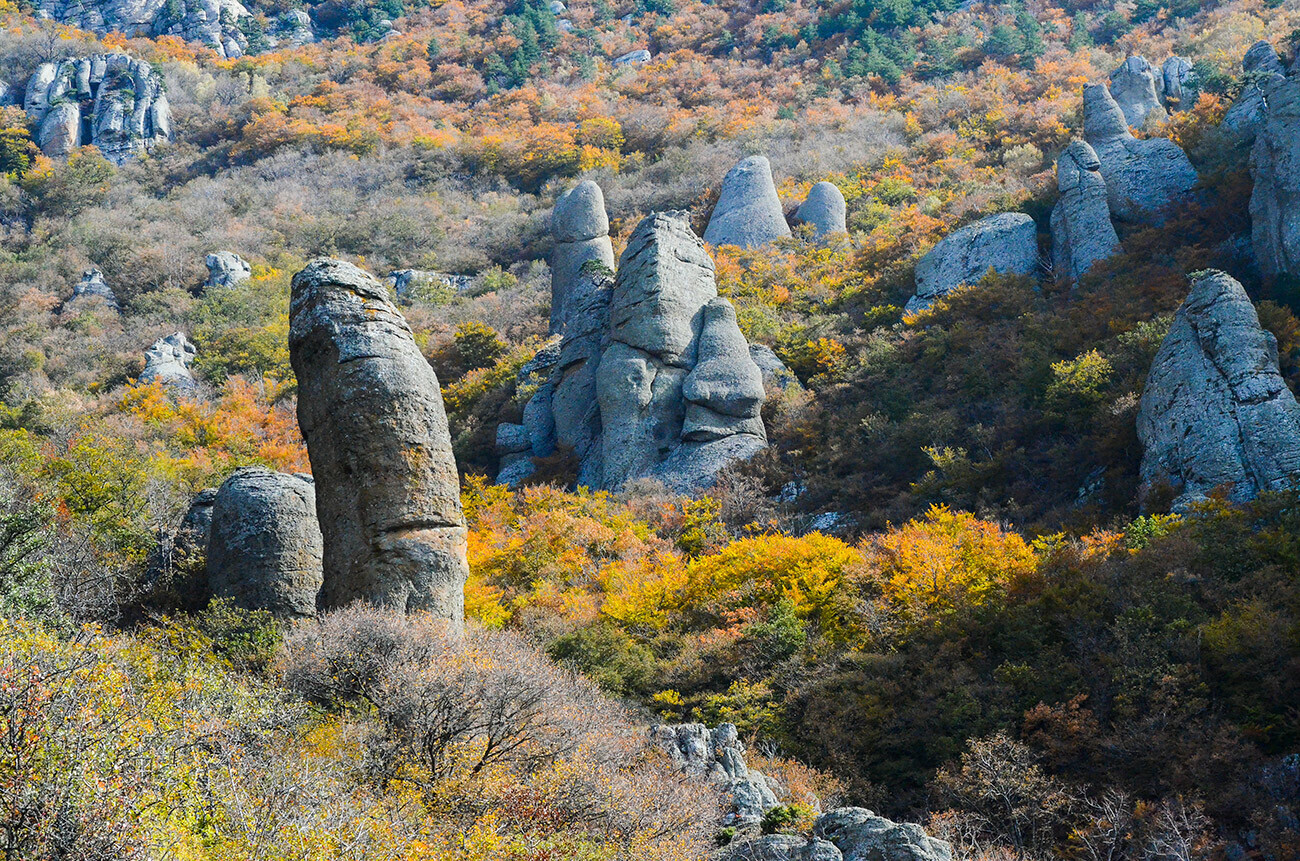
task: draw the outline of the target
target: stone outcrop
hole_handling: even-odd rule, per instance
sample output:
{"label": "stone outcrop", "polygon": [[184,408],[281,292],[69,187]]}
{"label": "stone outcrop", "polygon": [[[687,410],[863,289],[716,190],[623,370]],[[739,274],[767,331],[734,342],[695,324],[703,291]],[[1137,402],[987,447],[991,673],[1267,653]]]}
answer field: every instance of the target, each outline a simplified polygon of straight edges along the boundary
{"label": "stone outcrop", "polygon": [[1161,97],[1167,110],[1171,112],[1187,109],[1190,105],[1188,87],[1194,80],[1193,63],[1186,58],[1174,55],[1166,59],[1162,66],[1158,83]]}
{"label": "stone outcrop", "polygon": [[1275,337],[1260,326],[1254,306],[1239,283],[1223,272],[1209,271],[1195,275],[1190,290],[1156,356],[1141,399],[1136,431],[1143,446],[1141,473],[1144,495],[1165,484],[1176,492],[1175,509],[1183,509],[1216,488],[1226,487],[1232,500],[1247,500],[1262,491],[1287,487],[1300,477],[1300,407],[1280,375]]}
{"label": "stone outcrop", "polygon": [[458,476],[439,384],[403,316],[389,300],[387,290],[369,274],[345,262],[321,258],[293,276],[290,312],[289,353],[298,383],[298,417],[316,480],[317,508],[324,541],[324,577],[319,605],[325,610],[359,600],[409,610],[427,610],[459,627],[463,620],[463,587],[468,572],[466,526],[460,503]]}
{"label": "stone outcrop", "polygon": [[763,384],[766,389],[784,390],[790,388],[803,388],[796,376],[775,353],[771,348],[761,344],[751,344],[749,348],[750,356],[761,373]]}
{"label": "stone outcrop", "polygon": [[1268,41],[1260,40],[1248,50],[1243,59],[1243,86],[1235,101],[1225,113],[1219,128],[1229,143],[1243,147],[1253,146],[1258,131],[1269,110],[1269,103],[1264,90],[1269,86],[1283,80],[1286,72],[1273,46]]}
{"label": "stone outcrop", "polygon": [[280,18],[275,29],[274,40],[277,45],[299,46],[317,41],[312,26],[311,19],[307,12],[300,9],[286,11]]}
{"label": "stone outcrop", "polygon": [[[1157,73],[1146,59],[1138,56],[1130,56],[1110,75],[1110,92],[1131,127],[1144,128],[1148,121],[1157,122],[1168,120],[1168,115],[1158,95]],[[1163,88],[1162,77],[1159,88]]]}
{"label": "stone outcrop", "polygon": [[1197,175],[1186,155],[1173,141],[1163,138],[1139,140],[1134,137],[1120,108],[1104,84],[1090,84],[1084,87],[1084,139],[1093,147],[1100,162],[1100,171],[1105,180],[1110,212],[1113,217],[1125,222],[1162,223],[1168,208],[1187,197],[1197,181]]}
{"label": "stone outcrop", "polygon": [[208,270],[208,277],[204,285],[205,289],[234,287],[247,280],[251,277],[251,265],[239,255],[229,251],[220,251],[206,255],[205,264]]}
{"label": "stone outcrop", "polygon": [[805,200],[798,209],[795,217],[798,222],[813,226],[815,239],[822,239],[832,234],[846,233],[846,204],[842,192],[832,183],[824,181],[814,184]]}
{"label": "stone outcrop", "polygon": [[921,826],[911,823],[895,823],[863,808],[847,807],[833,810],[819,817],[814,824],[813,836],[832,844],[841,852],[843,861],[953,861],[952,846],[945,841],[928,836]]}
{"label": "stone outcrop", "polygon": [[739,739],[736,727],[728,722],[712,730],[701,724],[655,725],[649,731],[651,743],[668,755],[674,769],[691,777],[708,780],[721,791],[728,805],[723,814],[722,824],[728,826],[752,826],[758,823],[765,812],[779,803],[774,790],[779,788],[775,782],[747,766],[744,757],[745,746]]}
{"label": "stone outcrop", "polygon": [[52,19],[102,35],[115,31],[131,36],[153,37],[170,35],[211,47],[220,57],[233,59],[242,56],[248,50],[248,41],[238,23],[251,14],[238,0],[39,0],[38,8]]}
{"label": "stone outcrop", "polygon": [[195,347],[182,332],[177,332],[156,341],[145,353],[146,364],[139,377],[141,383],[156,381],[175,388],[186,389],[194,387],[196,383],[190,371],[190,366],[193,362],[197,352]]}
{"label": "stone outcrop", "polygon": [[440,291],[448,296],[468,290],[473,286],[474,280],[471,276],[450,274],[429,270],[404,269],[391,271],[385,281],[387,285],[392,287],[398,298],[404,302],[416,302],[436,297]]}
{"label": "stone outcrop", "polygon": [[[550,330],[551,334],[565,334],[570,319],[591,311],[590,293],[607,291],[609,277],[613,272],[615,262],[603,194],[599,186],[591,180],[584,180],[558,199],[551,215],[551,231],[554,244],[551,259],[552,300]],[[586,320],[577,320],[575,325],[586,327]]]}
{"label": "stone outcrop", "polygon": [[1109,258],[1120,249],[1119,240],[1110,218],[1105,181],[1100,171],[1100,161],[1091,146],[1081,141],[1074,141],[1061,156],[1057,164],[1057,177],[1060,196],[1051,214],[1054,270],[1057,276],[1077,280],[1097,262]]}
{"label": "stone outcrop", "polygon": [[120,311],[120,306],[115,294],[104,280],[102,272],[97,267],[83,271],[81,280],[73,286],[72,296],[64,304],[64,310],[78,310],[100,304],[115,312]]}
{"label": "stone outcrop", "polygon": [[76,147],[95,145],[108,160],[119,164],[171,139],[171,115],[161,77],[147,62],[119,53],[109,53],[41,65],[28,81],[24,108],[37,129],[36,139],[43,152],[54,159],[64,157]]}
{"label": "stone outcrop", "polygon": [[767,445],[759,414],[763,398],[762,375],[751,358],[729,302],[717,297],[712,261],[681,213],[658,213],[645,218],[632,234],[620,262],[610,301],[610,326],[596,378],[602,428],[602,486],[614,490],[633,478],[652,476],[681,491],[705,487],[726,463],[751,456]]}
{"label": "stone outcrop", "polygon": [[625,53],[616,58],[612,61],[614,66],[630,66],[641,65],[648,63],[652,60],[652,56],[649,50],[645,49],[636,49]]}
{"label": "stone outcrop", "polygon": [[1250,168],[1254,183],[1250,203],[1252,248],[1261,273],[1270,277],[1300,273],[1300,173],[1300,82],[1275,76],[1260,87],[1269,109],[1261,117],[1250,158]]}
{"label": "stone outcrop", "polygon": [[235,605],[246,609],[267,610],[280,617],[314,616],[322,579],[322,538],[317,519],[315,491],[311,477],[278,473],[258,466],[238,470],[222,484],[213,501],[207,559],[208,584],[214,596],[231,599]]}
{"label": "stone outcrop", "polygon": [[936,300],[962,285],[978,283],[990,270],[1003,274],[1032,275],[1039,267],[1039,257],[1036,226],[1031,217],[1022,213],[1002,213],[987,217],[954,232],[935,245],[918,263],[915,274],[915,293],[906,306],[906,313],[915,313],[927,308]]}
{"label": "stone outcrop", "polygon": [[753,838],[736,840],[717,855],[718,861],[842,861],[843,855],[833,844],[818,839],[786,834],[773,834]]}
{"label": "stone outcrop", "polygon": [[767,158],[763,156],[752,156],[742,160],[728,172],[723,181],[719,197],[704,235],[704,241],[712,246],[733,245],[745,248],[755,248],[791,234],[786,222]]}

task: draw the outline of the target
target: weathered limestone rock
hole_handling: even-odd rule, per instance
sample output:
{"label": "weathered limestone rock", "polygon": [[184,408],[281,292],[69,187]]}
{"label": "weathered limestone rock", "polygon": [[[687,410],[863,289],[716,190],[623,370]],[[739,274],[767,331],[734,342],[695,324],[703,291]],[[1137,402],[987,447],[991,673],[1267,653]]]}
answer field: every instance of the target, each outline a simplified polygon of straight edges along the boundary
{"label": "weathered limestone rock", "polygon": [[64,306],[64,310],[80,309],[93,306],[98,303],[115,312],[120,311],[120,305],[114,293],[104,280],[102,272],[97,268],[92,268],[83,272],[81,280],[73,286],[72,296],[68,299]]}
{"label": "weathered limestone rock", "polygon": [[449,295],[469,290],[474,285],[474,280],[471,276],[451,274],[428,270],[404,269],[391,271],[384,283],[393,288],[398,298],[404,302],[411,302],[425,300],[436,297],[439,292]]}
{"label": "weathered limestone rock", "polygon": [[720,195],[704,235],[704,241],[713,246],[734,245],[746,248],[754,248],[790,235],[773,179],[769,162],[765,156],[752,156],[742,160],[728,172],[723,181]]}
{"label": "weathered limestone rock", "polygon": [[278,21],[274,36],[275,44],[280,45],[299,46],[311,43],[316,41],[310,16],[304,10],[296,9],[284,13]]}
{"label": "weathered limestone rock", "polygon": [[619,56],[613,60],[613,66],[625,66],[642,65],[651,61],[652,56],[648,49],[637,49]]}
{"label": "weathered limestone rock", "polygon": [[779,803],[775,794],[776,783],[755,770],[748,768],[744,758],[745,745],[739,740],[736,726],[725,722],[712,731],[702,724],[657,725],[649,729],[650,742],[668,755],[675,769],[689,776],[708,780],[722,790],[730,808],[724,814],[722,825],[752,825],[758,823],[765,812]]}
{"label": "weathered limestone rock", "polygon": [[895,823],[862,808],[848,807],[833,810],[817,818],[813,830],[813,837],[833,844],[840,850],[844,861],[952,861],[953,855],[951,845],[944,841],[928,836],[920,825],[909,823]]}
{"label": "weathered limestone rock", "polygon": [[216,597],[228,598],[244,609],[265,609],[281,617],[314,616],[322,579],[322,537],[317,519],[315,491],[312,478],[275,472],[261,467],[240,468],[223,483],[216,494],[212,508],[207,560],[209,586]]}
{"label": "weathered limestone rock", "polygon": [[1250,168],[1254,182],[1250,204],[1252,247],[1261,272],[1268,277],[1300,273],[1300,211],[1296,209],[1300,199],[1300,82],[1275,76],[1259,88],[1269,107],[1259,123],[1250,159]]}
{"label": "weathered limestone rock", "polygon": [[[615,263],[603,195],[599,186],[591,180],[584,180],[558,199],[551,216],[551,228],[554,244],[551,261],[552,283],[551,334],[564,334],[570,318],[589,306],[589,293],[608,290],[607,277],[613,273]],[[586,325],[588,321],[582,320],[579,325]]]}
{"label": "weathered limestone rock", "polygon": [[130,36],[154,37],[172,35],[208,46],[224,58],[235,59],[247,52],[248,42],[238,22],[251,14],[238,0],[108,0],[40,0],[38,9],[54,20],[102,35],[115,30]]}
{"label": "weathered limestone rock", "polygon": [[601,443],[603,487],[614,490],[632,478],[653,475],[678,490],[706,487],[724,464],[753,455],[767,444],[758,415],[763,396],[762,377],[736,324],[731,304],[717,297],[711,258],[682,215],[659,213],[646,217],[632,234],[621,261],[611,300],[609,342],[601,359],[596,381],[602,427]]}
{"label": "weathered limestone rock", "polygon": [[37,140],[43,152],[53,158],[64,157],[76,147],[94,145],[111,161],[119,164],[171,139],[171,116],[161,77],[145,62],[120,53],[111,53],[41,65],[28,82],[24,107],[38,129]]}
{"label": "weathered limestone rock", "polygon": [[1121,248],[1110,217],[1105,182],[1100,171],[1100,161],[1091,146],[1081,141],[1074,141],[1062,154],[1057,163],[1057,175],[1060,197],[1052,212],[1053,262],[1057,276],[1076,280],[1088,271],[1096,261],[1107,259]]}
{"label": "weathered limestone rock", "polygon": [[719,861],[842,861],[844,855],[833,845],[823,840],[783,834],[773,834],[746,840],[736,840],[718,854]]}
{"label": "weathered limestone rock", "polygon": [[209,254],[205,257],[205,264],[208,270],[208,278],[204,285],[205,289],[233,287],[251,278],[251,265],[239,255],[229,251],[220,251]]}
{"label": "weathered limestone rock", "polygon": [[1174,55],[1166,59],[1161,69],[1159,93],[1167,110],[1173,112],[1186,109],[1191,106],[1188,96],[1187,87],[1194,79],[1193,65],[1189,59]]}
{"label": "weathered limestone rock", "polygon": [[1168,116],[1157,92],[1157,79],[1155,71],[1147,60],[1138,56],[1130,56],[1110,75],[1110,91],[1130,126],[1141,128],[1145,127],[1149,119],[1155,122],[1167,120]]}
{"label": "weathered limestone rock", "polygon": [[830,235],[846,232],[846,204],[842,192],[832,183],[823,181],[816,184],[811,188],[807,197],[796,213],[796,218],[800,223],[813,225],[815,239],[822,239]]}
{"label": "weathered limestone rock", "polygon": [[1090,84],[1084,87],[1084,138],[1094,149],[1100,162],[1100,171],[1105,180],[1110,210],[1113,217],[1125,222],[1162,223],[1167,208],[1188,196],[1197,180],[1197,175],[1186,155],[1173,141],[1163,138],[1137,140],[1130,131],[1125,117],[1104,84]]}
{"label": "weathered limestone rock", "polygon": [[1237,146],[1248,147],[1253,145],[1259,128],[1269,111],[1269,106],[1265,91],[1266,87],[1285,78],[1285,68],[1270,42],[1262,40],[1253,45],[1244,56],[1242,65],[1244,76],[1243,87],[1237,98],[1225,113],[1219,128],[1229,142]]}
{"label": "weathered limestone rock", "polygon": [[527,427],[522,424],[503,423],[498,425],[495,447],[499,460],[499,468],[497,482],[512,487],[517,487],[537,470],[532,460],[532,445]]}
{"label": "weathered limestone rock", "polygon": [[762,374],[763,385],[767,389],[773,389],[784,390],[788,388],[803,388],[796,376],[775,353],[771,348],[761,344],[751,344],[749,348],[750,356]]}
{"label": "weathered limestone rock", "polygon": [[934,246],[918,263],[915,274],[916,293],[906,304],[906,312],[915,313],[928,308],[934,301],[962,285],[978,283],[990,269],[1002,274],[1031,275],[1038,269],[1039,261],[1036,227],[1031,217],[1023,213],[1002,213],[987,217],[952,233]]}
{"label": "weathered limestone rock", "polygon": [[196,355],[196,348],[183,333],[177,332],[156,341],[145,353],[146,363],[139,377],[141,383],[156,381],[178,389],[188,389],[194,387],[196,383],[189,369]]}
{"label": "weathered limestone rock", "polygon": [[460,504],[459,483],[438,379],[419,349],[403,316],[389,301],[387,291],[372,276],[346,262],[323,258],[313,261],[293,278],[290,314],[289,354],[299,384],[298,416],[316,480],[317,505],[324,542],[324,579],[320,601],[321,609],[335,608],[359,599],[386,606],[430,612],[460,626],[463,620],[463,587],[468,571],[465,522]]}
{"label": "weathered limestone rock", "polygon": [[1142,397],[1136,427],[1144,450],[1141,469],[1144,496],[1158,485],[1169,485],[1178,493],[1174,508],[1182,510],[1217,487],[1226,486],[1233,500],[1247,500],[1264,491],[1291,486],[1300,476],[1300,407],[1279,374],[1276,339],[1260,326],[1254,306],[1240,284],[1225,273],[1210,270],[1194,276],[1190,290],[1154,360]]}

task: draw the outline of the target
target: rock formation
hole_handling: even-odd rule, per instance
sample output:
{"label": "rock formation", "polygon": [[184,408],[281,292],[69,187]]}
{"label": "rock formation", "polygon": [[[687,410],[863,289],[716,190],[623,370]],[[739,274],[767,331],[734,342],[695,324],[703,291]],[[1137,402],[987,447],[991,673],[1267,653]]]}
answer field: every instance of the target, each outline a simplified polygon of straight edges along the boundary
{"label": "rock formation", "polygon": [[1053,240],[1053,264],[1057,276],[1076,280],[1088,271],[1096,261],[1107,259],[1120,249],[1119,240],[1110,218],[1105,182],[1100,171],[1100,162],[1094,150],[1085,142],[1075,141],[1062,154],[1057,163],[1057,177],[1060,196],[1051,214],[1051,228]]}
{"label": "rock formation", "polygon": [[281,617],[314,616],[322,579],[322,537],[317,519],[315,491],[311,477],[278,473],[258,466],[238,470],[223,483],[216,494],[212,508],[207,563],[209,586],[214,596],[229,599],[244,609],[265,609]]}
{"label": "rock formation", "polygon": [[[1144,128],[1149,119],[1156,122],[1167,120],[1168,115],[1160,100],[1157,90],[1157,74],[1148,61],[1138,56],[1130,56],[1110,75],[1110,92],[1131,127]],[[1163,78],[1159,87],[1163,89]]]}
{"label": "rock formation", "polygon": [[237,254],[229,251],[220,251],[206,255],[205,262],[209,275],[204,285],[205,289],[233,287],[251,278],[251,265]]}
{"label": "rock formation", "polygon": [[1191,106],[1188,96],[1187,88],[1194,78],[1193,65],[1190,60],[1176,55],[1166,59],[1162,67],[1159,82],[1160,95],[1167,110],[1172,111],[1183,110]]}
{"label": "rock formation", "polygon": [[1296,208],[1300,201],[1300,81],[1274,76],[1259,87],[1268,107],[1256,128],[1256,135],[1250,158],[1250,168],[1254,183],[1250,203],[1252,245],[1259,268],[1264,275],[1274,277],[1286,274],[1300,274],[1300,212]]}
{"label": "rock formation", "polygon": [[1270,108],[1264,91],[1266,86],[1281,81],[1285,75],[1285,69],[1271,43],[1261,40],[1253,45],[1244,56],[1242,64],[1244,76],[1243,87],[1237,98],[1225,113],[1219,127],[1229,142],[1237,146],[1248,147],[1253,145],[1257,132]]}
{"label": "rock formation", "polygon": [[736,839],[716,856],[717,861],[842,861],[843,855],[834,845],[820,839],[784,834],[772,834],[750,839]]}
{"label": "rock formation", "polygon": [[171,35],[209,46],[221,57],[235,59],[247,52],[248,42],[238,22],[251,14],[238,0],[39,0],[39,9],[54,20],[102,35],[115,31],[131,36],[153,37]]}
{"label": "rock formation", "polygon": [[1186,155],[1173,141],[1163,138],[1139,140],[1132,135],[1124,115],[1104,84],[1090,84],[1084,87],[1084,139],[1093,147],[1100,162],[1100,171],[1105,180],[1110,211],[1113,217],[1126,222],[1161,223],[1168,207],[1188,196],[1197,180],[1197,175]]}
{"label": "rock formation", "polygon": [[313,31],[311,19],[307,12],[300,9],[286,11],[280,18],[275,29],[275,44],[294,46],[299,46],[313,42],[317,39]]}
{"label": "rock formation", "polygon": [[844,861],[950,861],[953,857],[951,845],[944,841],[928,836],[921,826],[911,823],[895,823],[862,808],[848,807],[833,810],[819,817],[814,824],[813,836],[837,846]]}
{"label": "rock formation", "polygon": [[755,248],[790,234],[776,190],[768,159],[762,156],[752,156],[742,160],[728,172],[723,181],[719,197],[704,235],[704,241],[712,246],[735,245],[744,248]]}
{"label": "rock formation", "polygon": [[81,280],[73,286],[72,296],[64,303],[64,310],[78,310],[92,306],[98,302],[114,312],[120,311],[120,306],[114,293],[104,280],[102,272],[97,268],[92,268],[83,272]]}
{"label": "rock formation", "polygon": [[816,184],[811,188],[807,197],[796,212],[796,220],[803,224],[813,225],[815,239],[821,239],[833,234],[846,233],[846,204],[842,192],[832,183],[824,181]]}
{"label": "rock formation", "polygon": [[679,491],[707,486],[725,463],[751,456],[767,445],[759,413],[763,398],[761,373],[751,358],[729,302],[717,297],[712,261],[681,213],[658,213],[645,218],[632,234],[620,262],[610,301],[610,328],[597,375],[597,393],[600,407],[603,487],[613,490],[636,477],[655,476]]}
{"label": "rock formation", "polygon": [[987,217],[952,233],[934,246],[918,263],[915,274],[915,293],[906,306],[906,313],[916,313],[929,307],[934,301],[962,285],[978,283],[990,269],[1002,274],[1031,275],[1038,269],[1039,257],[1036,226],[1032,218],[1024,213],[1002,213]]}
{"label": "rock formation", "polygon": [[648,49],[637,49],[623,54],[613,60],[613,66],[625,66],[642,65],[651,61],[652,56]]}
{"label": "rock formation", "polygon": [[360,599],[384,606],[428,611],[460,627],[463,619],[463,587],[468,571],[465,521],[460,504],[458,476],[438,380],[420,351],[403,316],[390,301],[386,289],[371,276],[346,262],[321,258],[293,276],[290,312],[289,354],[299,384],[298,417],[316,480],[317,507],[324,540],[324,578],[319,605],[326,610]]}
{"label": "rock formation", "polygon": [[385,280],[385,284],[392,287],[398,298],[404,302],[428,301],[436,298],[439,290],[449,295],[467,290],[473,286],[474,280],[471,276],[449,274],[429,270],[404,269],[391,271]]}
{"label": "rock formation", "polygon": [[728,826],[757,825],[765,812],[778,804],[774,790],[776,783],[755,770],[748,768],[744,758],[745,746],[739,739],[736,727],[728,722],[712,730],[701,724],[655,725],[649,731],[651,743],[669,756],[674,769],[691,777],[708,780],[721,790],[729,805],[723,816],[722,824]]}
{"label": "rock formation", "polygon": [[145,353],[146,362],[138,381],[142,383],[157,381],[174,388],[187,389],[195,387],[195,381],[189,369],[196,355],[196,348],[183,333],[177,332],[156,341]]}
{"label": "rock formation", "polygon": [[161,77],[145,62],[120,53],[111,53],[41,65],[29,80],[23,106],[37,129],[37,141],[45,155],[60,159],[79,146],[95,145],[108,160],[119,164],[171,139],[171,116]]}
{"label": "rock formation", "polygon": [[1223,272],[1209,271],[1194,275],[1190,290],[1156,356],[1141,399],[1136,431],[1144,449],[1141,470],[1144,495],[1163,484],[1176,490],[1175,509],[1182,509],[1219,487],[1226,487],[1232,500],[1247,500],[1262,491],[1287,487],[1300,477],[1300,406],[1279,374],[1277,346],[1274,336],[1260,326],[1254,306],[1239,283]]}
{"label": "rock formation", "polygon": [[750,356],[761,372],[764,388],[783,390],[790,388],[803,388],[796,376],[775,353],[771,348],[761,344],[751,344],[749,348]]}
{"label": "rock formation", "polygon": [[606,276],[612,274],[615,263],[603,195],[598,184],[585,179],[558,199],[551,215],[551,229],[554,245],[551,260],[552,301],[550,327],[551,334],[564,334],[569,317],[578,314],[589,305],[586,294],[606,289]]}

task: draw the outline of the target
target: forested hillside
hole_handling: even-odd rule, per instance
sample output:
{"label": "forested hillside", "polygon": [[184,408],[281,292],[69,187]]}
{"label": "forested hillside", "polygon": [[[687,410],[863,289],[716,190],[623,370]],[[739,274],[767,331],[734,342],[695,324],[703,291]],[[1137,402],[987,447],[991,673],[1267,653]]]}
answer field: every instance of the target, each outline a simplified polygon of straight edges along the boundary
{"label": "forested hillside", "polygon": [[[915,0],[437,0],[44,3],[0,4],[0,858],[562,859],[855,857],[818,814],[851,805],[917,824],[967,859],[1300,859],[1300,405],[1300,228],[1295,227],[1300,7],[1290,0],[1079,2]],[[427,468],[382,439],[366,451],[373,474],[322,458],[323,438],[405,428],[400,380],[344,417],[309,364],[309,323],[337,331],[379,319],[404,335],[445,408],[447,487],[396,488],[384,476]],[[439,507],[405,525],[445,531],[468,563],[462,638],[448,601],[370,600],[420,613],[347,605],[365,586],[330,584],[342,504],[388,495]],[[278,604],[213,584],[225,482],[247,466],[316,480],[290,486],[301,511],[277,539],[318,577]],[[645,739],[654,724],[735,725],[752,769],[779,790],[757,815]],[[618,393],[610,382],[624,343],[674,392],[645,394],[629,430],[677,421],[656,465],[614,474]],[[763,183],[732,171],[770,165],[774,239],[719,241],[721,216]],[[320,256],[354,263],[366,313],[347,323],[304,275]],[[712,443],[733,445],[700,482],[672,465]],[[758,833],[812,838],[804,855],[759,855]],[[824,231],[802,206],[820,198],[844,203],[843,226]],[[594,375],[567,403],[562,386],[575,366]],[[595,437],[565,437],[574,402]]]}

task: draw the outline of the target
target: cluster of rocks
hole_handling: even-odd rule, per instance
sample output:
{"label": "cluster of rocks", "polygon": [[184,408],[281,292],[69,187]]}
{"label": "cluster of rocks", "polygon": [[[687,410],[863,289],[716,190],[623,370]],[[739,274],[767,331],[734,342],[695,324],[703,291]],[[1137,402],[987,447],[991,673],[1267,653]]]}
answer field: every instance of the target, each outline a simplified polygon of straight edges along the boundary
{"label": "cluster of rocks", "polygon": [[251,267],[249,263],[236,253],[228,251],[219,251],[207,255],[204,261],[209,274],[203,286],[205,290],[234,287],[247,280],[251,277]]}
{"label": "cluster of rocks", "polygon": [[409,269],[391,271],[383,283],[393,290],[398,299],[403,302],[413,302],[431,294],[441,292],[452,294],[464,292],[473,288],[475,280],[472,276],[443,273],[429,270]]}
{"label": "cluster of rocks", "polygon": [[[184,602],[192,606],[211,596],[226,598],[247,609],[264,609],[284,617],[305,616],[358,601],[410,611],[426,611],[459,627],[463,622],[463,588],[468,572],[466,526],[460,503],[458,476],[438,380],[380,282],[351,264],[319,258],[293,277],[290,313],[290,356],[299,385],[298,415],[314,476],[280,473],[257,467],[238,470],[217,489],[197,495],[179,530],[155,555],[175,569],[194,571],[197,557],[205,576],[182,587]],[[165,341],[183,355],[184,336],[178,333]]]}
{"label": "cluster of rocks", "polygon": [[[1161,224],[1173,207],[1189,198],[1199,178],[1189,159],[1176,143],[1166,138],[1137,139],[1129,127],[1167,118],[1166,105],[1177,109],[1191,75],[1191,64],[1183,58],[1171,57],[1159,72],[1141,57],[1130,57],[1111,75],[1111,84],[1089,83],[1083,90],[1083,141],[1075,140],[1057,159],[1058,200],[1051,214],[1052,268],[1057,277],[1077,281],[1095,265],[1117,253],[1121,247],[1114,223]],[[1002,213],[978,220],[940,241],[917,264],[915,293],[905,308],[910,313],[919,312],[961,285],[976,283],[989,272],[1031,276],[1039,266],[1037,231],[1032,219],[1022,213]]]}
{"label": "cluster of rocks", "polygon": [[155,341],[145,353],[145,365],[138,379],[140,383],[157,382],[181,390],[190,390],[197,384],[190,370],[197,353],[196,349],[183,332],[176,332]]}
{"label": "cluster of rocks", "polygon": [[1262,491],[1292,486],[1300,477],[1300,406],[1280,375],[1276,338],[1261,326],[1254,307],[1240,283],[1221,271],[1208,271],[1194,275],[1190,290],[1154,360],[1141,400],[1136,430],[1143,447],[1141,474],[1144,496],[1163,486],[1174,491],[1173,509],[1181,511],[1218,488],[1226,487],[1233,501],[1252,499]]}
{"label": "cluster of rocks", "polygon": [[745,748],[734,725],[725,723],[712,730],[702,724],[655,725],[649,729],[650,744],[666,754],[674,770],[695,779],[706,780],[718,790],[724,804],[720,825],[734,833],[730,842],[714,856],[715,861],[952,861],[952,848],[947,842],[930,837],[919,825],[895,823],[860,807],[837,808],[817,816],[810,836],[760,833],[763,815],[780,804],[779,795],[785,791],[778,782],[747,766],[744,756]]}
{"label": "cluster of rocks", "polygon": [[80,281],[73,285],[72,296],[62,305],[65,312],[87,310],[96,306],[102,307],[115,312],[120,312],[120,305],[114,292],[104,279],[102,271],[96,267],[83,271]]}
{"label": "cluster of rocks", "polygon": [[79,146],[95,145],[109,161],[120,163],[171,139],[171,115],[161,78],[148,63],[121,53],[109,53],[41,65],[28,81],[23,107],[37,129],[36,140],[43,153],[53,158],[63,158]]}
{"label": "cluster of rocks", "polygon": [[[769,161],[765,156],[757,155],[744,158],[726,174],[703,238],[711,246],[731,245],[749,249],[759,247],[792,235],[778,195]],[[811,226],[814,238],[821,241],[846,232],[846,205],[842,192],[833,183],[822,181],[813,186],[793,217],[794,222]]]}
{"label": "cluster of rocks", "polygon": [[[253,18],[252,13],[238,0],[39,0],[38,15],[102,35],[116,31],[131,36],[157,37],[167,35],[208,46],[222,58],[235,59],[249,52],[250,46],[244,22]],[[310,17],[303,10],[292,10],[279,17],[273,33],[264,35],[267,46],[282,44],[303,44],[314,40]]]}
{"label": "cluster of rocks", "polygon": [[502,468],[497,480],[513,485],[531,474],[534,457],[547,457],[559,449],[573,452],[579,461],[578,484],[615,490],[634,478],[653,477],[681,492],[707,487],[726,464],[751,456],[767,445],[760,412],[765,396],[763,373],[753,359],[730,303],[717,295],[712,259],[682,213],[655,213],[636,227],[614,273],[607,218],[599,186],[586,180],[559,200],[552,218],[553,239],[551,331],[561,337],[525,369],[543,382],[524,410],[524,424],[499,426],[497,439]]}
{"label": "cluster of rocks", "polygon": [[[1254,182],[1250,204],[1252,249],[1261,274],[1269,278],[1300,274],[1300,216],[1294,209],[1300,198],[1300,178],[1296,171],[1296,160],[1300,153],[1300,79],[1287,75],[1276,53],[1266,41],[1251,47],[1246,60],[1248,86],[1225,117],[1224,125],[1234,118],[1239,123],[1229,131],[1239,143],[1250,142],[1250,171]],[[1246,105],[1244,112],[1237,112],[1238,105]]]}

